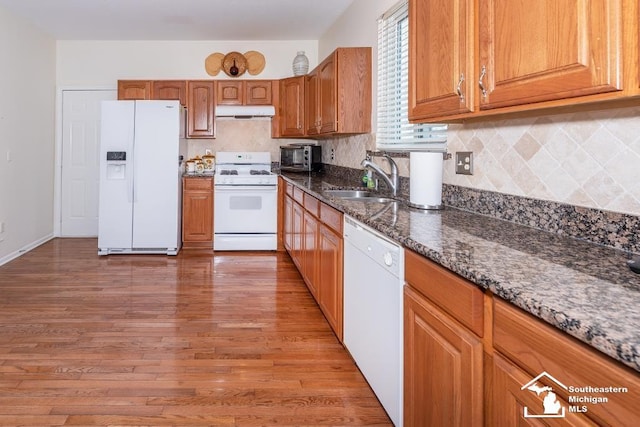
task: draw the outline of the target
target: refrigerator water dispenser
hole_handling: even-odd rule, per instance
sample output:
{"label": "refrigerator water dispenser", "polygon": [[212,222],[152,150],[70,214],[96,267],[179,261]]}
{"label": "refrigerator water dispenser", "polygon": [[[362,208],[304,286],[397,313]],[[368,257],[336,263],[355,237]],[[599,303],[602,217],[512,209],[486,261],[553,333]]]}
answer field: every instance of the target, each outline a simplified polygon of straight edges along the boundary
{"label": "refrigerator water dispenser", "polygon": [[126,175],[126,164],[122,163],[118,163],[116,164],[108,164],[106,168],[106,180],[124,180]]}
{"label": "refrigerator water dispenser", "polygon": [[124,180],[126,177],[126,151],[107,151],[106,178],[108,180]]}

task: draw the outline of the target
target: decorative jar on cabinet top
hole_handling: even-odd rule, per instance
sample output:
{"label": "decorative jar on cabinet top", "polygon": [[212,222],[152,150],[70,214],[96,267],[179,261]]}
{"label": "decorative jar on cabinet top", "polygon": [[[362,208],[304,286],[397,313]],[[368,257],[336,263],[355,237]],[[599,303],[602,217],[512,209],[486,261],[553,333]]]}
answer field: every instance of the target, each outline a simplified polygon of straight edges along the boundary
{"label": "decorative jar on cabinet top", "polygon": [[292,64],[294,76],[298,76],[307,74],[309,67],[309,61],[306,56],[304,51],[298,51],[296,56],[294,59]]}

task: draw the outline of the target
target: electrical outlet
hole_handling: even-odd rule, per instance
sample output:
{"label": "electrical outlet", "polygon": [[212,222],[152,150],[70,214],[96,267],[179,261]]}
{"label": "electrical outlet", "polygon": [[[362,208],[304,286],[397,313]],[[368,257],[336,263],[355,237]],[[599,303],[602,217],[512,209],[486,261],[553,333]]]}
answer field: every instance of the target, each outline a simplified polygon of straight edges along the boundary
{"label": "electrical outlet", "polygon": [[456,152],[455,165],[455,174],[473,175],[473,152]]}
{"label": "electrical outlet", "polygon": [[5,226],[5,222],[3,221],[1,222],[0,223],[0,241],[1,243],[4,239]]}
{"label": "electrical outlet", "polygon": [[335,149],[333,148],[331,148],[330,153],[330,160],[333,161],[334,161],[335,157]]}

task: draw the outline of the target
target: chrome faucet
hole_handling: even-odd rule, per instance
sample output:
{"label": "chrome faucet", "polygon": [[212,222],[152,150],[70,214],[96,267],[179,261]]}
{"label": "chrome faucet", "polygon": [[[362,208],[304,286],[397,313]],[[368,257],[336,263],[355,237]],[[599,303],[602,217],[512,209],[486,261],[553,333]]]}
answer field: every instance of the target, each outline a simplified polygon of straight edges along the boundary
{"label": "chrome faucet", "polygon": [[371,157],[368,153],[367,156],[361,163],[361,167],[370,169],[377,173],[387,184],[391,190],[392,196],[397,197],[399,178],[397,165],[390,155],[385,153],[381,155],[386,159],[389,164],[390,168],[390,173],[388,174],[383,171],[380,166],[379,166],[371,160]]}

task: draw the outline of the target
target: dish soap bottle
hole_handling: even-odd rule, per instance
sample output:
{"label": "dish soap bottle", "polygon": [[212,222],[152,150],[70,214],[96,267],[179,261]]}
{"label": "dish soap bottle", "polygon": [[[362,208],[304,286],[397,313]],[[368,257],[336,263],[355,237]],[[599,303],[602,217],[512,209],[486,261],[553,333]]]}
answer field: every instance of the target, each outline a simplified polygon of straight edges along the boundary
{"label": "dish soap bottle", "polygon": [[363,173],[361,180],[361,183],[363,187],[368,187],[369,173],[369,171],[365,169],[364,168]]}
{"label": "dish soap bottle", "polygon": [[367,188],[370,189],[375,189],[376,185],[376,181],[373,176],[373,172],[374,171],[368,170],[367,177]]}

